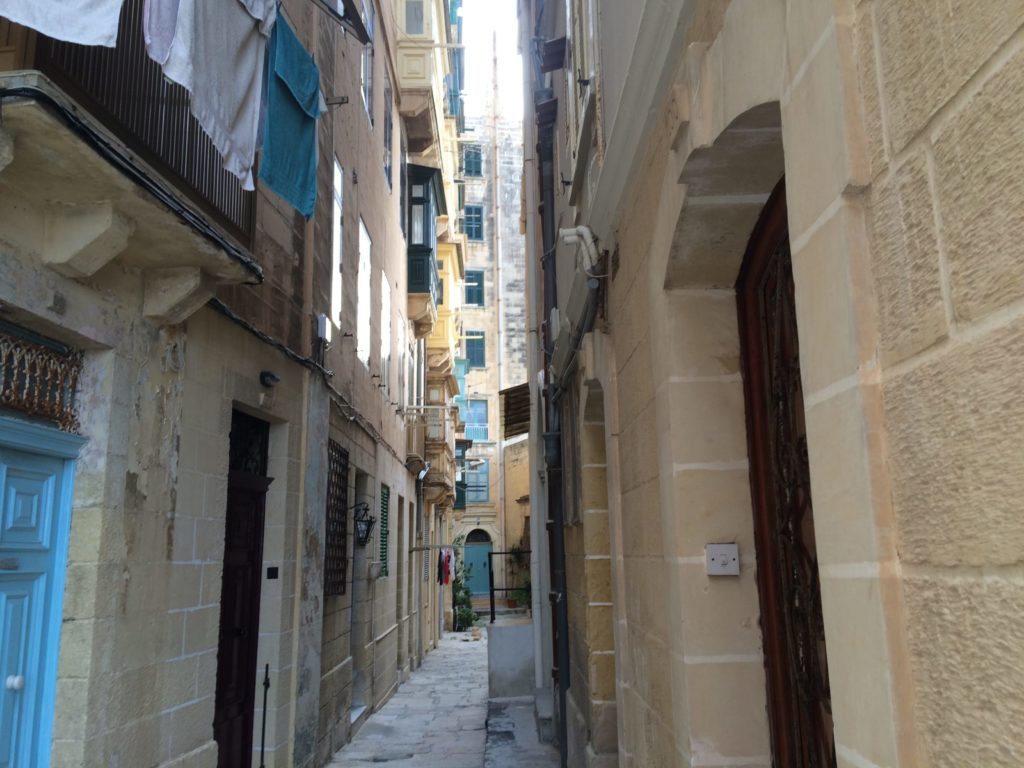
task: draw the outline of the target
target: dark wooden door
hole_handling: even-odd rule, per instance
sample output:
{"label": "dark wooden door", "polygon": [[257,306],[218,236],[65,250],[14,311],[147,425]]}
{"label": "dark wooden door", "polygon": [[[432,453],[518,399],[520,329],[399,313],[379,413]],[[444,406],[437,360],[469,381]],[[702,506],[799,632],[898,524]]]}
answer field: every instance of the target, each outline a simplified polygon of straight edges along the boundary
{"label": "dark wooden door", "polygon": [[221,598],[215,708],[213,728],[218,747],[218,768],[250,768],[253,749],[253,730],[263,549],[265,496],[271,480],[263,475],[266,470],[266,439],[268,424],[236,412],[232,422],[232,466],[242,467],[229,472]]}
{"label": "dark wooden door", "polygon": [[789,244],[784,183],[780,182],[770,199],[752,235],[737,285],[737,291],[743,360],[758,577],[773,755],[775,768],[828,768],[836,765],[829,685],[811,496],[791,257]]}

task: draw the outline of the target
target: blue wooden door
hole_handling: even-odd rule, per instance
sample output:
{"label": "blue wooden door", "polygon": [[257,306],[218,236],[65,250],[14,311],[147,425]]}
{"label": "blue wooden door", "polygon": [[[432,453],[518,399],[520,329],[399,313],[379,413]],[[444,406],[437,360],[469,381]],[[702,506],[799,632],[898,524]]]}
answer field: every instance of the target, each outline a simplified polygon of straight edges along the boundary
{"label": "blue wooden door", "polygon": [[50,762],[63,585],[69,531],[73,461],[68,454],[76,454],[81,438],[29,424],[18,424],[0,417],[0,768],[45,768]]}
{"label": "blue wooden door", "polygon": [[489,554],[492,550],[492,543],[474,543],[465,545],[464,552],[465,566],[469,572],[467,584],[472,594],[489,594]]}

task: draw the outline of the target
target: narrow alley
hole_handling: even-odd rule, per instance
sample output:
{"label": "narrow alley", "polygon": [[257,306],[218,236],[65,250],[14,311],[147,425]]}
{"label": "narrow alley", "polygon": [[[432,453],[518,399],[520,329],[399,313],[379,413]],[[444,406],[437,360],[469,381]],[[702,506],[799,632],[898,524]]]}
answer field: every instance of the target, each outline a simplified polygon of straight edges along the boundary
{"label": "narrow alley", "polygon": [[371,715],[349,744],[337,752],[329,765],[337,767],[367,764],[386,764],[395,768],[513,768],[548,768],[558,765],[558,753],[552,746],[538,743],[532,699],[504,699],[488,702],[486,631],[477,641],[467,632],[445,633],[437,649],[381,709]]}
{"label": "narrow alley", "polygon": [[0,681],[0,768],[1024,768],[1024,145],[1024,0],[0,0]]}

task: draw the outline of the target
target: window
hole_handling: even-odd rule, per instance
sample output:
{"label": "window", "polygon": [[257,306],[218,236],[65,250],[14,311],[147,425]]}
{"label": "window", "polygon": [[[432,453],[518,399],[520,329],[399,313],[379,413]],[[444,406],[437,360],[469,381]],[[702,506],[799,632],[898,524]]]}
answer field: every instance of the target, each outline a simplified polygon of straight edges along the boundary
{"label": "window", "polygon": [[371,258],[372,242],[363,220],[360,217],[359,256],[356,342],[357,357],[369,368],[371,342]]}
{"label": "window", "polygon": [[469,305],[484,306],[484,270],[467,270],[465,281],[465,303]]}
{"label": "window", "polygon": [[386,484],[381,484],[380,499],[380,512],[378,525],[379,535],[379,550],[380,576],[385,578],[388,574],[389,548],[389,527],[390,489]]}
{"label": "window", "polygon": [[419,174],[414,171],[412,183],[410,187],[410,212],[409,245],[425,245],[433,249],[436,244],[436,205],[433,192],[432,185]]}
{"label": "window", "polygon": [[463,144],[463,172],[466,177],[482,177],[482,156],[480,144]]}
{"label": "window", "polygon": [[397,343],[398,357],[396,366],[398,377],[396,405],[400,407],[406,402],[407,392],[406,370],[407,358],[407,322],[400,310],[397,331]]}
{"label": "window", "polygon": [[480,368],[485,367],[486,363],[485,344],[485,337],[483,331],[466,331],[466,354],[470,368]]}
{"label": "window", "polygon": [[324,560],[324,596],[345,594],[348,559],[348,454],[335,440],[328,440],[328,470],[325,549]]}
{"label": "window", "polygon": [[483,205],[465,205],[465,233],[470,240],[481,241],[484,235],[483,220]]}
{"label": "window", "polygon": [[406,0],[405,7],[405,30],[407,35],[420,35],[424,34],[424,5],[423,0]]}
{"label": "window", "polygon": [[466,469],[464,473],[466,480],[466,501],[472,503],[489,502],[489,459],[466,459]]}
{"label": "window", "polygon": [[389,74],[385,68],[385,80],[384,103],[385,110],[384,119],[384,151],[383,168],[389,190],[392,190],[393,142],[393,92]]}
{"label": "window", "polygon": [[381,347],[380,356],[381,364],[380,371],[382,391],[386,397],[390,397],[391,353],[392,339],[392,319],[391,290],[387,276],[382,269],[381,274]]}
{"label": "window", "polygon": [[374,13],[373,0],[364,0],[363,9],[364,23],[369,40],[363,47],[361,62],[361,76],[362,94],[365,108],[372,127],[373,124],[373,67],[374,53],[373,48],[374,26]]}
{"label": "window", "polygon": [[419,360],[419,344],[418,340],[413,339],[409,349],[407,360],[407,388],[405,404],[409,406],[413,406],[417,404],[417,376]]}
{"label": "window", "polygon": [[331,304],[330,302],[331,320],[340,328],[341,326],[342,300],[342,266],[343,244],[343,195],[344,173],[343,168],[335,158],[333,173],[332,244]]}
{"label": "window", "polygon": [[466,492],[467,482],[463,472],[466,465],[466,442],[457,439],[455,451],[456,473],[456,496],[454,504],[454,509],[466,509]]}
{"label": "window", "polygon": [[400,182],[400,193],[398,203],[399,216],[401,223],[402,233],[404,237],[408,237],[407,223],[408,213],[408,151],[407,138],[403,120],[399,120],[400,132],[400,166],[399,170]]}
{"label": "window", "polygon": [[467,401],[466,414],[466,439],[486,441],[489,439],[488,418],[488,401],[485,399],[471,399]]}

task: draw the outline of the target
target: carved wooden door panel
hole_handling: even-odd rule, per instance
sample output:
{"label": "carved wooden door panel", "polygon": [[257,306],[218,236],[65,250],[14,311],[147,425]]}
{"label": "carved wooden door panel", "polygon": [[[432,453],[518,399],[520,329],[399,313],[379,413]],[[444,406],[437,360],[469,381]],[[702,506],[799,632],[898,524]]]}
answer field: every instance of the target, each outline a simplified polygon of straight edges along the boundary
{"label": "carved wooden door panel", "polygon": [[218,648],[214,726],[214,737],[218,744],[218,768],[249,768],[252,758],[260,603],[263,557],[265,498],[271,479],[266,477],[269,424],[236,411],[232,419],[230,468],[228,486]]}
{"label": "carved wooden door panel", "polygon": [[737,285],[741,343],[742,347],[759,590],[773,756],[776,768],[829,768],[836,765],[827,662],[811,498],[792,267],[788,235],[784,184],[780,182],[765,208],[751,238]]}

